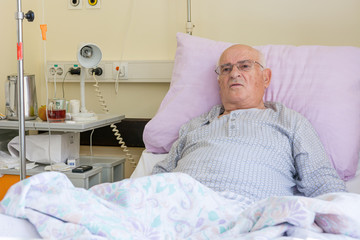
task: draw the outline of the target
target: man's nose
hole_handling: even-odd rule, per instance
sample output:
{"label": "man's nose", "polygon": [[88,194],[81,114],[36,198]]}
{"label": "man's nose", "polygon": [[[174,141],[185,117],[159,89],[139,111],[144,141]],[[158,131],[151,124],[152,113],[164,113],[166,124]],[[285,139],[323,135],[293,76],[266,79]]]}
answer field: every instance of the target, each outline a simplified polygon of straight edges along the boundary
{"label": "man's nose", "polygon": [[230,73],[230,75],[232,78],[236,78],[240,76],[241,76],[241,71],[234,65],[233,64],[232,69]]}

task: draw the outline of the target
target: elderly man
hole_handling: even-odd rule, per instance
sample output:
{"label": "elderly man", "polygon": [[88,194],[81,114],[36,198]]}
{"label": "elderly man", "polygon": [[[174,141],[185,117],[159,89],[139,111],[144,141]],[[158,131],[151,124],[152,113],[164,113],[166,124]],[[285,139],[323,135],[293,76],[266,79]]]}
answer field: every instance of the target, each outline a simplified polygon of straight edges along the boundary
{"label": "elderly man", "polygon": [[264,67],[264,62],[262,54],[254,48],[244,45],[233,45],[224,51],[219,60],[218,65],[215,71],[218,75],[222,105],[215,106],[208,112],[184,124],[180,130],[178,139],[173,145],[166,159],[156,165],[153,170],[153,174],[165,172],[183,172],[216,191],[229,191],[246,197],[255,201],[271,196],[282,196],[300,194],[311,197],[330,192],[346,191],[344,183],[339,177],[329,161],[322,145],[315,131],[307,119],[296,112],[279,103],[269,102],[264,103],[263,98],[265,90],[269,85],[271,80],[271,70]]}

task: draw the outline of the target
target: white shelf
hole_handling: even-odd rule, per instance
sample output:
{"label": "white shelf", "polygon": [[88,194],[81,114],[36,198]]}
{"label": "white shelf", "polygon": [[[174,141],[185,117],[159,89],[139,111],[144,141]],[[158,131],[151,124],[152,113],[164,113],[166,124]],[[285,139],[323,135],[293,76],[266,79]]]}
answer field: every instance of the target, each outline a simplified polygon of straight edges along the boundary
{"label": "white shelf", "polygon": [[[106,126],[114,123],[118,123],[122,121],[125,117],[124,115],[104,114],[97,114],[98,118],[97,120],[86,122],[79,122],[67,121],[63,123],[49,123],[45,121],[40,120],[40,119],[25,121],[25,130],[34,130],[47,131],[50,129],[51,131],[74,132],[82,132]],[[19,129],[19,122],[10,120],[0,120],[0,129]]]}

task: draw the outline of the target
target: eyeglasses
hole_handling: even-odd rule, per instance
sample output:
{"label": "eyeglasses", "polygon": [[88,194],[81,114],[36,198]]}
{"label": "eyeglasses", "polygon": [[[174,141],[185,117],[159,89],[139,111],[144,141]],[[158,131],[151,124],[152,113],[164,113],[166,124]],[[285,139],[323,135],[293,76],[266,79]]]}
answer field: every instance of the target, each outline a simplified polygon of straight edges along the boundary
{"label": "eyeglasses", "polygon": [[227,75],[231,73],[233,69],[233,66],[236,66],[239,71],[248,72],[252,70],[255,64],[258,64],[263,70],[264,68],[259,62],[252,60],[242,60],[244,61],[240,61],[234,64],[230,64],[230,63],[219,66],[215,69],[215,72],[219,75],[223,76]]}

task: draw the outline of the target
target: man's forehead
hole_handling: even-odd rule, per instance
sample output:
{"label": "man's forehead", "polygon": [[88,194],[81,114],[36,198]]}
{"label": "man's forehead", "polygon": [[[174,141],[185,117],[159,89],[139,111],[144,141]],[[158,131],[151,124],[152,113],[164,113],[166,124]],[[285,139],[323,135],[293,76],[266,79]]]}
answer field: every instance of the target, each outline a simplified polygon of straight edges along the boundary
{"label": "man's forehead", "polygon": [[220,65],[227,64],[227,63],[236,62],[249,59],[256,60],[259,58],[258,53],[255,49],[249,46],[245,45],[233,45],[224,51],[220,58]]}

